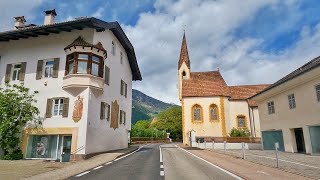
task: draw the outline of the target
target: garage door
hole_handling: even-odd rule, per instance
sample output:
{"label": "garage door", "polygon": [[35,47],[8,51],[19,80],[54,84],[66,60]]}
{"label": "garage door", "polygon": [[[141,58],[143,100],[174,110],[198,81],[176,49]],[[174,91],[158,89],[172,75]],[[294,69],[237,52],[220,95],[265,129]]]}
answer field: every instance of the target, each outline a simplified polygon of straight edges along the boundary
{"label": "garage door", "polygon": [[312,126],[310,127],[309,128],[310,136],[312,148],[312,153],[315,154],[320,154],[320,143],[319,139],[320,135],[320,126]]}
{"label": "garage door", "polygon": [[275,150],[275,143],[278,142],[279,144],[279,149],[280,151],[284,151],[284,146],[283,135],[282,131],[263,131],[262,133],[262,137],[264,150]]}

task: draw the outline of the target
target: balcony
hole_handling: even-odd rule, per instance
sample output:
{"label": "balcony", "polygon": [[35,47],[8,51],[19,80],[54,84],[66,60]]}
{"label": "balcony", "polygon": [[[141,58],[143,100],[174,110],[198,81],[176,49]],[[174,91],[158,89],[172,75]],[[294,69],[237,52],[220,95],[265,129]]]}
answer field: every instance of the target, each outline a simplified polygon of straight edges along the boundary
{"label": "balcony", "polygon": [[100,77],[95,76],[88,74],[70,74],[64,77],[63,78],[63,89],[65,90],[72,91],[85,88],[93,88],[91,89],[98,91],[96,92],[102,93],[103,91],[104,83],[104,79]]}

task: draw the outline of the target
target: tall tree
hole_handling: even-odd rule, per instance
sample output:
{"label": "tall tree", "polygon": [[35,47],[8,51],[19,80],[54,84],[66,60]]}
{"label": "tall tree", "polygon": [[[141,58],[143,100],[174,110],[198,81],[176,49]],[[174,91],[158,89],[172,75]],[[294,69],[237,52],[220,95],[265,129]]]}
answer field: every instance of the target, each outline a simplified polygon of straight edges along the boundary
{"label": "tall tree", "polygon": [[23,84],[17,84],[11,85],[8,83],[6,83],[4,88],[0,88],[0,146],[4,151],[4,159],[21,159],[22,155],[20,147],[21,132],[27,123],[32,122],[36,125],[41,124],[41,121],[37,118],[34,117],[39,114],[39,109],[33,105],[37,102],[36,101],[33,96],[38,92],[29,93],[29,89],[23,86]]}

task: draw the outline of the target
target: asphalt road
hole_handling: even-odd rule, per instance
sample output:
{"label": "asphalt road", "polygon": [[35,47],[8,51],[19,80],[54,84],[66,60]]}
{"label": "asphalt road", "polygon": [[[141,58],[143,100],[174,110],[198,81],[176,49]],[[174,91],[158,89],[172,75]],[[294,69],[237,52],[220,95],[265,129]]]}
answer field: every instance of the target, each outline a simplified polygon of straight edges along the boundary
{"label": "asphalt road", "polygon": [[[198,158],[184,150],[179,148],[173,144],[161,145],[162,158],[159,149],[160,144],[151,144],[142,148],[138,151],[121,159],[114,161],[111,163],[104,164],[93,169],[89,170],[68,179],[79,180],[104,180],[108,179],[115,180],[160,180],[164,179],[169,180],[214,180],[212,179],[222,180],[237,179],[235,176],[203,160]],[[161,158],[164,162],[161,163]]]}
{"label": "asphalt road", "polygon": [[142,148],[137,152],[131,155],[117,161],[113,161],[112,163],[95,170],[90,170],[90,172],[79,177],[74,176],[68,179],[81,180],[139,180],[160,180],[164,178],[160,176],[160,158],[159,153],[160,155],[159,144],[151,144],[153,145],[148,145]]}

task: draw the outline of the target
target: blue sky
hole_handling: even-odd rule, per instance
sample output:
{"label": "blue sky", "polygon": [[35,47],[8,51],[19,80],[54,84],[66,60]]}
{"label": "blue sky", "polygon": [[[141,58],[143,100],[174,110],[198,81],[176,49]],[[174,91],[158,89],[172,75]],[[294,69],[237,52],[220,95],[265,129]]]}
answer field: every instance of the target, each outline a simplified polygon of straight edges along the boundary
{"label": "blue sky", "polygon": [[65,1],[59,0],[13,0],[9,1],[0,1],[0,31],[13,29],[13,16],[24,15],[29,23],[43,24],[43,10],[55,8],[58,14],[57,18],[58,22],[69,20],[82,16],[93,16],[106,21],[119,21],[135,48],[137,58],[143,77],[143,82],[134,82],[134,87],[150,95],[168,102],[179,103],[177,96],[177,64],[184,26],[186,30],[191,66],[191,71],[206,71],[219,69],[229,85],[249,84],[272,83],[303,64],[320,55],[320,3],[315,0],[188,0],[86,0],[79,1],[73,0]]}

